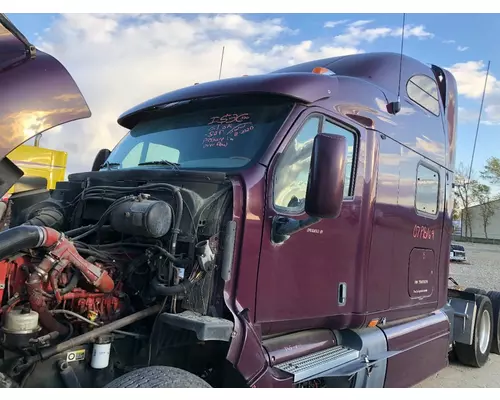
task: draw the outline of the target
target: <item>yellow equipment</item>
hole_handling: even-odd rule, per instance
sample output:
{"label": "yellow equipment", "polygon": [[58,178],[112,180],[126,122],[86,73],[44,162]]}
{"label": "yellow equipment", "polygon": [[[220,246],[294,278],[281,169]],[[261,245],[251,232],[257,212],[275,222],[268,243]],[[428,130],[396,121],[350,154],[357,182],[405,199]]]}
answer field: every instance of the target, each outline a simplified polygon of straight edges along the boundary
{"label": "yellow equipment", "polygon": [[[67,160],[67,153],[63,151],[59,151],[41,147],[39,147],[39,143],[40,137],[36,137],[34,145],[21,145],[8,154],[9,159],[24,172],[23,178],[11,187],[7,193],[9,194],[21,192],[27,190],[34,189],[29,178],[41,178],[46,181],[46,189],[54,189],[57,182],[65,179]],[[36,189],[41,188],[37,185]]]}

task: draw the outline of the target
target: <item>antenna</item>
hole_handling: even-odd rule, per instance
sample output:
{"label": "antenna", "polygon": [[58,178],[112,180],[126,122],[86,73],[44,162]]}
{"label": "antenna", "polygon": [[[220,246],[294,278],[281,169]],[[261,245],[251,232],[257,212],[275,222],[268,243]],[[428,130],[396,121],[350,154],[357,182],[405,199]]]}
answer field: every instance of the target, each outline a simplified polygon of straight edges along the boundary
{"label": "antenna", "polygon": [[223,62],[224,56],[225,46],[223,46],[222,51],[221,59],[220,64],[219,75],[219,79],[220,81],[221,77]]}
{"label": "antenna", "polygon": [[472,169],[475,153],[477,140],[480,126],[480,124],[482,113],[484,102],[489,74],[490,66],[491,61],[488,61],[488,64],[487,69],[482,97],[478,119],[475,135],[475,137],[473,149],[470,166],[469,168],[468,181],[470,182],[471,177]]}
{"label": "antenna", "polygon": [[402,29],[401,39],[400,52],[399,72],[398,83],[397,102],[392,102],[388,104],[388,111],[392,114],[397,114],[401,109],[400,95],[401,85],[402,74],[403,52],[404,40],[405,22],[405,18],[406,14],[403,12]]}

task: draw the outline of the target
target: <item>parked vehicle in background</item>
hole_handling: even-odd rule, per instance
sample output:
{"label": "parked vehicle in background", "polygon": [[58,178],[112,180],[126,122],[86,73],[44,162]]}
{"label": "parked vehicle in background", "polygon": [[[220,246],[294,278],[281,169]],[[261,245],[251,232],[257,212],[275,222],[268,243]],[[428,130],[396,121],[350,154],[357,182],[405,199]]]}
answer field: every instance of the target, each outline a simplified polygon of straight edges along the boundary
{"label": "parked vehicle in background", "polygon": [[452,243],[451,245],[450,254],[450,261],[454,261],[461,262],[466,261],[466,255],[464,246],[457,244]]}
{"label": "parked vehicle in background", "polygon": [[[0,275],[1,323],[0,384],[4,386],[60,387],[409,387],[447,366],[450,351],[464,364],[481,368],[492,351],[499,353],[499,293],[448,289],[457,111],[457,88],[453,74],[435,65],[427,66],[412,58],[390,53],[367,53],[317,60],[265,74],[202,83],[157,96],[120,115],[117,123],[130,130],[112,151],[100,150],[91,171],[72,174],[52,190],[33,191],[12,213],[10,228],[0,233]],[[0,71],[0,123],[35,109],[48,116],[42,129],[91,115],[75,82],[56,59],[33,48],[6,18],[1,18],[0,62],[11,67]],[[29,137],[14,124],[5,124],[0,134],[0,170],[4,194],[23,173],[5,156]]]}

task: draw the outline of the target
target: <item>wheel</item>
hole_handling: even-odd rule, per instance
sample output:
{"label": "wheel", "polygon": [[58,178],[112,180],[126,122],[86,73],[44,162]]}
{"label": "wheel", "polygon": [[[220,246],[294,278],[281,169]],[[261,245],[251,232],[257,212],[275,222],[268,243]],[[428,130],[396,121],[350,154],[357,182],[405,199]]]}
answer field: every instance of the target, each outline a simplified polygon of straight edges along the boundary
{"label": "wheel", "polygon": [[481,295],[477,295],[476,298],[477,311],[472,344],[470,345],[456,342],[454,348],[456,357],[462,364],[474,367],[480,368],[487,362],[491,349],[491,344],[493,336],[493,313],[492,302],[488,297]]}
{"label": "wheel", "polygon": [[486,294],[492,303],[493,313],[493,335],[491,348],[491,352],[495,354],[500,354],[500,292],[491,291]]}
{"label": "wheel", "polygon": [[152,366],[135,370],[125,374],[109,383],[105,388],[212,388],[209,384],[197,376],[189,372],[177,368],[165,366]]}
{"label": "wheel", "polygon": [[487,292],[485,290],[476,288],[467,288],[463,291],[467,292],[481,295],[486,296],[487,296]]}
{"label": "wheel", "polygon": [[165,366],[152,366],[135,370],[125,374],[114,380],[104,387],[109,388],[212,388],[209,384],[199,377],[187,371],[177,368]]}

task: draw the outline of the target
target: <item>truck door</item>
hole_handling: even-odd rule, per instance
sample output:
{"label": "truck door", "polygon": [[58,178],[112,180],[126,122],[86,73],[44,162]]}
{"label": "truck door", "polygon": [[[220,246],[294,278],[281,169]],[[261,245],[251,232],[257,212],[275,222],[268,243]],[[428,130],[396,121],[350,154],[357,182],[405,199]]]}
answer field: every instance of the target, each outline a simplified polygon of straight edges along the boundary
{"label": "truck door", "polygon": [[[267,178],[267,193],[262,246],[258,277],[256,308],[256,322],[261,324],[263,332],[302,328],[314,325],[313,320],[322,320],[326,317],[337,316],[344,318],[352,310],[356,294],[355,285],[355,264],[358,257],[359,216],[361,197],[355,197],[355,169],[360,139],[366,133],[358,126],[347,124],[340,119],[324,113],[322,108],[309,111],[296,122],[287,138],[278,150],[270,165]],[[344,203],[341,214],[337,219],[321,221],[292,235],[282,243],[274,243],[272,237],[272,221],[275,216],[283,216],[301,220],[309,217],[303,210],[308,178],[313,139],[320,132],[346,136],[348,151],[345,175]]]}

